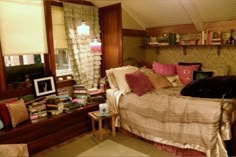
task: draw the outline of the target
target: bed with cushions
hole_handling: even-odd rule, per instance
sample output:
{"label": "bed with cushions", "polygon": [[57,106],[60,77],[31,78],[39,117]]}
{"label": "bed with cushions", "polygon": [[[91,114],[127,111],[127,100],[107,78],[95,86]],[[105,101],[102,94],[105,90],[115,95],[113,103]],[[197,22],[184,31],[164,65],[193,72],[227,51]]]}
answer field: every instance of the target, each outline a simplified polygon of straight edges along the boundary
{"label": "bed with cushions", "polygon": [[[194,71],[198,72],[201,65],[197,63],[189,65],[165,65],[158,63],[159,65],[154,64],[153,69],[141,68],[130,66],[121,67],[107,70],[106,74],[111,88],[107,90],[107,102],[111,110],[120,113],[116,120],[116,126],[122,128],[131,133],[151,141],[174,148],[180,148],[184,150],[194,150],[201,155],[219,157],[229,156],[223,141],[230,140],[232,136],[231,127],[235,120],[235,102],[233,92],[229,93],[229,88],[221,89],[220,97],[215,96],[211,98],[207,98],[207,94],[203,96],[195,95],[189,95],[187,90],[192,91],[190,84],[196,83],[195,87],[201,84],[202,77],[209,77],[214,73],[198,73],[193,76]],[[198,77],[200,80],[192,81]],[[161,66],[166,66],[164,71]],[[190,152],[189,156],[195,154]],[[195,89],[199,94],[199,89]],[[226,79],[223,77],[219,80]],[[186,93],[182,94],[183,90]],[[212,76],[211,79],[216,78]],[[226,77],[229,79],[236,79]],[[204,89],[203,87],[200,91]]]}

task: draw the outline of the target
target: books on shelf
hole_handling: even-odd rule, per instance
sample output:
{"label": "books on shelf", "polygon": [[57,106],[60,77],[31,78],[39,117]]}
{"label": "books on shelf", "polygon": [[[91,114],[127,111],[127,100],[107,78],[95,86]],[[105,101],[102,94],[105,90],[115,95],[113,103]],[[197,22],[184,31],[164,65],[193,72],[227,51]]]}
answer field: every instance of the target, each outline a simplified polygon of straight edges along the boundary
{"label": "books on shelf", "polygon": [[55,96],[53,97],[48,98],[48,100],[46,102],[46,108],[48,113],[52,115],[57,115],[63,112],[64,108],[63,99],[60,97]]}
{"label": "books on shelf", "polygon": [[30,119],[33,120],[41,118],[47,117],[47,110],[42,110],[44,111],[41,111],[30,113]]}

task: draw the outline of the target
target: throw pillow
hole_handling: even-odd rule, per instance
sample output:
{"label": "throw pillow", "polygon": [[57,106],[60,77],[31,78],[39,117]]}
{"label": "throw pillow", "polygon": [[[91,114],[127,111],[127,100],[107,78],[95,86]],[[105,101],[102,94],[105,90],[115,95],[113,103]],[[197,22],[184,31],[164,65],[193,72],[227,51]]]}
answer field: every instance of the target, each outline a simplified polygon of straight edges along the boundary
{"label": "throw pillow", "polygon": [[2,101],[0,105],[0,117],[2,120],[5,127],[10,126],[11,122],[10,116],[8,110],[6,106],[6,103],[11,103],[17,101],[17,98],[13,98],[15,99],[5,100],[7,101]]}
{"label": "throw pillow", "polygon": [[140,71],[135,71],[137,72],[126,74],[125,77],[127,82],[130,88],[136,95],[141,96],[150,91],[153,90],[153,87],[151,83],[147,77],[148,76],[146,76]]}
{"label": "throw pillow", "polygon": [[4,125],[1,119],[0,120],[0,130],[4,128]]}
{"label": "throw pillow", "polygon": [[12,103],[6,103],[7,108],[9,112],[11,119],[12,127],[16,127],[19,123],[23,122],[29,119],[29,115],[25,104],[23,100],[24,99],[21,99],[17,101]]}
{"label": "throw pillow", "polygon": [[178,75],[173,75],[175,76],[166,76],[166,77],[171,83],[173,87],[182,87],[183,85]]}
{"label": "throw pillow", "polygon": [[166,76],[172,76],[177,74],[176,71],[176,65],[174,64],[162,64],[158,62],[155,62],[154,60],[153,64],[153,68],[156,73]]}
{"label": "throw pillow", "polygon": [[186,85],[192,81],[193,79],[193,73],[194,69],[196,71],[199,69],[200,65],[187,65],[189,66],[185,65],[177,65],[177,72],[180,79],[183,84]]}
{"label": "throw pillow", "polygon": [[131,91],[131,90],[128,85],[125,78],[125,75],[129,73],[132,73],[138,70],[138,68],[136,67],[130,66],[125,67],[127,68],[117,68],[113,70],[113,73],[117,84],[119,89],[121,90],[123,94],[125,94]]}
{"label": "throw pillow", "polygon": [[236,96],[236,76],[214,76],[216,77],[211,77],[203,79],[201,79],[193,81],[184,87],[181,91],[181,95],[188,96],[206,98],[222,98],[224,95],[224,98],[235,98]]}
{"label": "throw pillow", "polygon": [[155,73],[153,69],[148,68],[144,67],[141,67],[139,70],[146,75],[146,74],[150,73],[154,74]]}
{"label": "throw pillow", "polygon": [[110,88],[118,88],[118,86],[115,80],[114,73],[113,75],[112,69],[108,69],[107,71],[106,69],[106,74]]}
{"label": "throw pillow", "polygon": [[192,65],[199,65],[199,71],[201,69],[202,63],[198,62],[178,62],[178,65],[183,65],[187,66]]}
{"label": "throw pillow", "polygon": [[165,88],[172,87],[173,87],[172,83],[164,76],[163,76],[159,74],[151,73],[147,73],[146,75],[152,84],[155,89]]}
{"label": "throw pillow", "polygon": [[205,78],[212,77],[213,76],[213,72],[211,71],[206,72],[208,71],[193,71],[193,80],[196,80]]}

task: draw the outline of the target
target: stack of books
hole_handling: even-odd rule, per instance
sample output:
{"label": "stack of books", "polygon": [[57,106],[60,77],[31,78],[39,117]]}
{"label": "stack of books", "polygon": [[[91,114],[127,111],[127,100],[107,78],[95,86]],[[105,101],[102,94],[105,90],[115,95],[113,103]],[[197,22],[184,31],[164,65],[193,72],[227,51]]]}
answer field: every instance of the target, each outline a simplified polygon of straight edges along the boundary
{"label": "stack of books", "polygon": [[64,105],[62,100],[59,98],[58,99],[55,95],[55,97],[51,97],[47,99],[46,104],[46,108],[48,113],[52,115],[58,115],[62,113],[64,109]]}
{"label": "stack of books", "polygon": [[32,121],[40,118],[47,117],[47,112],[45,103],[37,102],[35,102],[33,103],[29,105],[28,104],[28,109],[30,116],[30,118]]}
{"label": "stack of books", "polygon": [[72,102],[75,104],[79,105],[80,106],[85,106],[87,104],[88,100],[89,97],[88,92],[84,85],[74,85],[73,88],[73,98]]}
{"label": "stack of books", "polygon": [[103,88],[99,88],[101,89],[89,89],[89,98],[90,102],[95,102],[102,103],[106,102],[105,93],[105,92]]}

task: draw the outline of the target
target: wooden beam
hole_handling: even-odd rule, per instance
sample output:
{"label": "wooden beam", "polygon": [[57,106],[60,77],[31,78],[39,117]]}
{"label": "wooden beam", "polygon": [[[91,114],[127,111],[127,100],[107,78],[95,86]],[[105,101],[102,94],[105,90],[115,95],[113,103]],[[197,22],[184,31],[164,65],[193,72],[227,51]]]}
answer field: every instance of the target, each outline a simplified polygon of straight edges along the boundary
{"label": "wooden beam", "polygon": [[122,29],[122,35],[125,36],[145,36],[146,35],[146,31],[145,30],[141,30],[127,29]]}
{"label": "wooden beam", "polygon": [[155,36],[162,35],[164,33],[172,33],[187,34],[194,33],[198,32],[194,25],[192,24],[187,24],[183,25],[179,25],[171,26],[161,27],[157,27],[147,28],[146,31],[147,35],[150,36]]}
{"label": "wooden beam", "polygon": [[191,19],[194,25],[198,31],[202,31],[203,29],[203,22],[197,10],[196,9],[195,5],[194,5],[193,1],[189,0],[179,0],[183,7],[185,11]]}

